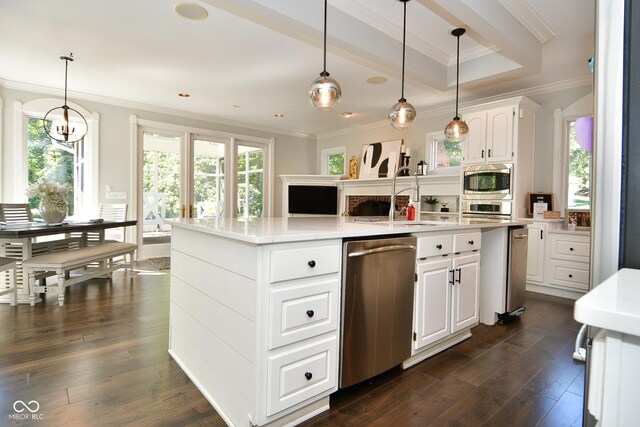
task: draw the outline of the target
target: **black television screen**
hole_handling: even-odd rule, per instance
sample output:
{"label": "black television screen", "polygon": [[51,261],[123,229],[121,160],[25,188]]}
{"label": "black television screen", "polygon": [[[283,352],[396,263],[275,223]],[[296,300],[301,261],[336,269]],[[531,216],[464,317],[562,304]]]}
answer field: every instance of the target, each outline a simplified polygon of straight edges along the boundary
{"label": "black television screen", "polygon": [[288,207],[289,214],[306,214],[329,215],[337,215],[338,207],[337,186],[297,185],[289,185],[288,189],[289,209]]}

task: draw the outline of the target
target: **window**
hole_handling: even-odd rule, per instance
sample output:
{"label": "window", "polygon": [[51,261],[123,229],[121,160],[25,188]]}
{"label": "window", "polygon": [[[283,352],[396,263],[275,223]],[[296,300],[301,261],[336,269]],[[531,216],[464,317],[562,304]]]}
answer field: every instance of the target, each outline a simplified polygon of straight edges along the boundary
{"label": "window", "polygon": [[590,192],[591,182],[590,177],[591,157],[591,153],[582,146],[588,147],[587,142],[579,143],[576,130],[576,120],[571,120],[568,124],[568,158],[567,201],[567,208],[590,209]]}
{"label": "window", "polygon": [[194,138],[194,200],[197,218],[211,217],[219,214],[223,214],[224,210],[224,190],[225,182],[224,178],[225,168],[225,143],[199,138]]}
{"label": "window", "polygon": [[321,164],[322,174],[327,175],[332,175],[341,176],[345,174],[346,168],[346,147],[334,147],[336,148],[323,149],[321,152]]}
{"label": "window", "polygon": [[429,170],[444,173],[456,173],[461,164],[461,143],[451,142],[446,140],[442,132],[435,132],[427,135],[426,149],[425,152],[429,154]]}
{"label": "window", "polygon": [[264,147],[237,144],[237,217],[244,218],[259,217],[263,216],[264,184]]}

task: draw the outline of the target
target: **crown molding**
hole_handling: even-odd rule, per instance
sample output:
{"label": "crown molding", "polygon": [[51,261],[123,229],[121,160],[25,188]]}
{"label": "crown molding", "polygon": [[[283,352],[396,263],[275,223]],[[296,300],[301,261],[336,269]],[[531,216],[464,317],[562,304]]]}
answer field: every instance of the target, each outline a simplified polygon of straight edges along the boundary
{"label": "crown molding", "polygon": [[501,0],[497,1],[513,16],[542,44],[544,44],[557,35],[555,32],[533,8],[527,1]]}
{"label": "crown molding", "polygon": [[[312,140],[316,141],[316,135],[302,132],[290,131],[268,127],[257,126],[243,122],[224,119],[204,114],[164,107],[133,101],[99,95],[68,91],[68,97],[74,99],[139,110],[185,118],[199,120],[207,122],[237,127],[275,134],[283,135]],[[21,82],[11,81],[0,78],[0,88],[4,88],[53,96],[64,96],[63,90]]]}
{"label": "crown molding", "polygon": [[[567,89],[584,86],[593,84],[591,76],[586,76],[547,84],[505,93],[499,95],[466,101],[460,103],[459,109],[463,109],[477,105],[520,96],[532,96],[555,92]],[[379,121],[347,128],[316,134],[318,140],[357,133],[389,126],[388,120],[379,120]],[[417,112],[416,120],[435,116],[446,113],[451,111],[451,104],[437,106],[426,111]]]}

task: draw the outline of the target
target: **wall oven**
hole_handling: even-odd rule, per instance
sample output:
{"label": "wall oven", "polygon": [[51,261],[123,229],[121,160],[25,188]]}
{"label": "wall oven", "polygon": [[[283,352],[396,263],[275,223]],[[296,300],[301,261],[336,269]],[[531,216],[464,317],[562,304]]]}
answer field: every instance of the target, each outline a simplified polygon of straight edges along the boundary
{"label": "wall oven", "polygon": [[512,202],[510,201],[479,199],[473,200],[462,200],[461,204],[463,216],[470,218],[483,218],[506,219],[510,219],[512,214]]}
{"label": "wall oven", "polygon": [[513,164],[485,164],[487,165],[468,166],[463,169],[463,199],[512,199],[512,178]]}

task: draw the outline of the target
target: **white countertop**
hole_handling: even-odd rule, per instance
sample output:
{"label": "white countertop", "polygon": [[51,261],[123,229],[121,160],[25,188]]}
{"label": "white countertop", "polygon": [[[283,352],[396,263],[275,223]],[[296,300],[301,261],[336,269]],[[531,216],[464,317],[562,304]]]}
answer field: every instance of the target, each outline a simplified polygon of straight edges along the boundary
{"label": "white countertop", "polygon": [[630,269],[622,269],[606,280],[587,294],[576,301],[574,311],[574,317],[577,321],[597,327],[633,335],[640,336],[640,270]]}
{"label": "white countertop", "polygon": [[[461,222],[453,221],[396,221],[390,224],[385,218],[343,217],[273,217],[247,220],[225,218],[219,221],[215,219],[208,220],[202,219],[193,219],[169,221],[172,226],[184,228],[232,239],[257,244],[263,244],[356,237],[463,229],[476,228],[491,228],[520,225],[526,225],[527,221],[510,221],[476,220],[465,219]],[[369,218],[372,222],[353,222],[355,221],[367,221]]]}

